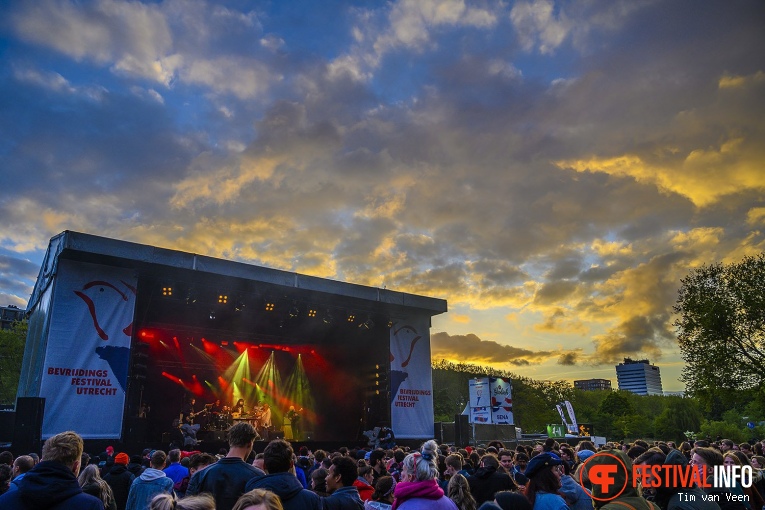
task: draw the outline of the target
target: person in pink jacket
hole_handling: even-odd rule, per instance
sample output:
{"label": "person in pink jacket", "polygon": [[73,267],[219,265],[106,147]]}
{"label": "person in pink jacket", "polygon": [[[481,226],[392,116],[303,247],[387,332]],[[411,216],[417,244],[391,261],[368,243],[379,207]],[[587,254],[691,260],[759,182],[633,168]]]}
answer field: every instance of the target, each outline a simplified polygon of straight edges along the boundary
{"label": "person in pink jacket", "polygon": [[438,485],[437,480],[439,473],[437,464],[438,454],[438,444],[432,439],[423,444],[420,451],[407,455],[402,464],[401,480],[396,486],[394,492],[394,502],[391,510],[458,510],[456,504],[444,494],[443,490]]}

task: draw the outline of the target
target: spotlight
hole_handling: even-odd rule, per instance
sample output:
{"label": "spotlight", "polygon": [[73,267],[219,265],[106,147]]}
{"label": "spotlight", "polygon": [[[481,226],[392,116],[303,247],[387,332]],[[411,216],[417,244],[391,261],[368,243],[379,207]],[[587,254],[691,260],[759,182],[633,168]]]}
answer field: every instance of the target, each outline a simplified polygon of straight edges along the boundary
{"label": "spotlight", "polygon": [[330,325],[334,322],[334,318],[332,314],[328,311],[327,311],[323,318],[323,322],[328,325]]}
{"label": "spotlight", "polygon": [[221,304],[226,304],[227,302],[228,296],[223,294],[220,294],[218,297],[218,303]]}
{"label": "spotlight", "polygon": [[299,308],[295,305],[293,305],[289,310],[289,314],[290,318],[295,318],[299,316],[300,312]]}
{"label": "spotlight", "polygon": [[347,320],[347,321],[351,323],[355,321],[355,315],[351,314],[349,314]]}
{"label": "spotlight", "polygon": [[359,328],[362,329],[369,330],[373,328],[374,327],[374,323],[371,318],[372,317],[368,317],[367,320],[360,324],[359,323]]}
{"label": "spotlight", "polygon": [[211,320],[215,320],[216,316],[216,312],[213,310],[211,310],[209,314],[209,319]]}
{"label": "spotlight", "polygon": [[389,319],[387,323],[387,326],[389,329],[393,327],[394,323],[393,319]]}
{"label": "spotlight", "polygon": [[265,310],[271,312],[269,311],[273,311],[275,307],[275,305],[273,302],[269,302],[267,301],[265,305]]}
{"label": "spotlight", "polygon": [[235,312],[242,312],[245,308],[246,306],[244,302],[240,300],[240,301],[237,302],[234,308]]}
{"label": "spotlight", "polygon": [[314,309],[309,309],[308,312],[308,317],[316,317],[317,313],[318,312]]}
{"label": "spotlight", "polygon": [[173,293],[173,291],[172,287],[168,286],[164,286],[166,287],[162,287],[162,296],[167,297],[171,297]]}

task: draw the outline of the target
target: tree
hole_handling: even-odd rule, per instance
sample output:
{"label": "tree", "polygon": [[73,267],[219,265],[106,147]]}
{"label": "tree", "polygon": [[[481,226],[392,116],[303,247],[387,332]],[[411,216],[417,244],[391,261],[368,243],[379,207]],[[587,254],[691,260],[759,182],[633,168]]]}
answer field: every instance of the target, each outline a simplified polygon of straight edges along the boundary
{"label": "tree", "polygon": [[674,324],[678,331],[678,341],[683,359],[686,363],[681,378],[686,385],[687,392],[702,398],[708,411],[713,411],[714,402],[720,400],[719,390],[730,392],[757,387],[765,383],[765,373],[762,369],[765,364],[765,252],[755,257],[746,257],[740,263],[706,265],[693,270],[686,278],[682,279],[677,301],[673,309],[679,316]]}
{"label": "tree", "polygon": [[20,321],[14,323],[11,329],[0,330],[0,403],[7,404],[15,403],[27,333],[27,321]]}

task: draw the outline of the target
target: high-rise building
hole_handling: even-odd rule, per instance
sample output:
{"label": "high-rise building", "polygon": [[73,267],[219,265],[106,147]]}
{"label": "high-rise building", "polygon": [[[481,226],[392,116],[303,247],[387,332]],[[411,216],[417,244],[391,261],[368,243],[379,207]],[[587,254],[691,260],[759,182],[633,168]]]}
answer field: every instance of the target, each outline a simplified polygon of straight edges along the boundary
{"label": "high-rise building", "polygon": [[612,390],[612,384],[611,380],[607,379],[588,379],[586,380],[575,380],[574,385],[575,389],[586,390],[584,391],[603,390]]}
{"label": "high-rise building", "polygon": [[640,395],[663,395],[660,371],[659,367],[650,364],[648,359],[640,360],[633,360],[629,358],[624,358],[624,362],[617,365],[616,370],[618,385],[619,389],[633,392]]}

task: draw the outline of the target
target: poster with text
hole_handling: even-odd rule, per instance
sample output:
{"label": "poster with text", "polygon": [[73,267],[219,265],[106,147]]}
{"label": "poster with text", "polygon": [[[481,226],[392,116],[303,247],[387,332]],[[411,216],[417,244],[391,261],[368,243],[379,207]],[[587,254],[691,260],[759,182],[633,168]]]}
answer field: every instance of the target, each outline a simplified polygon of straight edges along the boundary
{"label": "poster with text", "polygon": [[136,279],[132,270],[97,265],[60,259],[55,286],[52,314],[40,391],[40,396],[46,399],[42,433],[44,439],[66,430],[75,430],[85,439],[120,438],[126,390],[136,292]]}
{"label": "poster with text", "polygon": [[390,350],[391,420],[393,430],[397,438],[420,438],[433,437],[433,407],[429,321],[429,317],[425,316],[395,321],[390,330]]}
{"label": "poster with text", "polygon": [[492,377],[490,378],[492,423],[497,424],[514,424],[512,394],[512,385],[510,379]]}
{"label": "poster with text", "polygon": [[488,378],[476,378],[469,380],[469,397],[470,415],[469,419],[470,423],[475,423],[488,424],[492,423],[491,408],[491,392]]}

